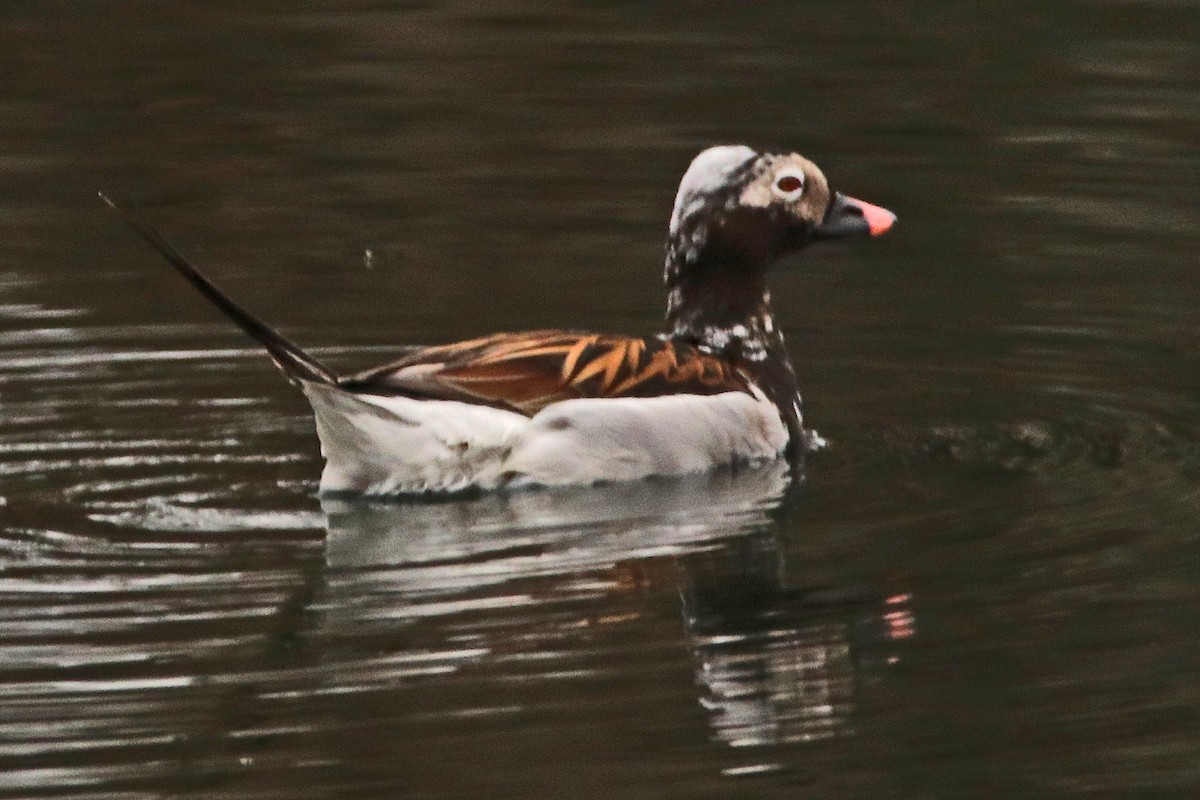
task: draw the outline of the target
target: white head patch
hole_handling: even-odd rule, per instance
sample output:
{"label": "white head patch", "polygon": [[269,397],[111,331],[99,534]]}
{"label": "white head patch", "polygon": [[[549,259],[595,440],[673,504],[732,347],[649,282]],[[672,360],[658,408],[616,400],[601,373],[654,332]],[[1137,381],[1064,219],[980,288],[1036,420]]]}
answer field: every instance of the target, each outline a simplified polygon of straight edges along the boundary
{"label": "white head patch", "polygon": [[705,197],[726,184],[737,169],[758,155],[753,149],[740,145],[724,145],[708,148],[695,157],[682,178],[676,198],[670,223],[670,233],[675,235],[682,220],[703,205]]}

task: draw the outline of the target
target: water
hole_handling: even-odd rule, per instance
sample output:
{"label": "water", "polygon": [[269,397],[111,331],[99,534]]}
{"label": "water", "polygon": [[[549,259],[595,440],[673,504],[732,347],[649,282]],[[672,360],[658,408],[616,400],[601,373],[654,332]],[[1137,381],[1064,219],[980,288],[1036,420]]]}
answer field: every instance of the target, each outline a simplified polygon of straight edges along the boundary
{"label": "water", "polygon": [[[1190,3],[755,3],[751,7],[608,3],[568,9],[549,3],[359,3],[5,3],[0,17],[0,335],[0,796],[18,798],[1040,797],[1193,797],[1200,785],[1197,599],[1200,281],[1196,281],[1200,10]],[[320,503],[314,496],[320,464],[307,407],[254,348],[129,234],[94,198],[99,188],[136,205],[245,304],[337,366],[366,367],[397,345],[546,325],[651,332],[661,319],[660,252],[670,202],[683,167],[700,147],[725,140],[796,149],[816,159],[839,189],[896,210],[901,223],[882,241],[813,251],[776,272],[773,290],[805,391],[807,419],[831,442],[799,482],[772,468],[626,486],[413,504]]]}

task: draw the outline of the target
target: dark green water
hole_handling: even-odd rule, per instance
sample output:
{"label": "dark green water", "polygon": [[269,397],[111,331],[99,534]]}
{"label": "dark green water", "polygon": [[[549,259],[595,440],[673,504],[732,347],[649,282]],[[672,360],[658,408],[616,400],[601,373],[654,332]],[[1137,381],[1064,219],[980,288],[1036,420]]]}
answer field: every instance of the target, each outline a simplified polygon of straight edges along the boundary
{"label": "dark green water", "polygon": [[[1184,2],[639,4],[291,2],[13,2],[0,6],[0,797],[10,798],[1062,798],[1194,797],[1200,790],[1200,334],[1200,194],[1200,7]],[[839,189],[897,211],[895,232],[859,247],[815,249],[774,276],[774,295],[805,391],[807,420],[831,442],[799,482],[772,468],[671,481],[415,505],[321,504],[314,497],[320,464],[307,406],[260,354],[100,207],[97,189],[134,203],[239,299],[336,365],[366,367],[398,344],[444,341],[494,330],[557,326],[647,333],[659,325],[661,245],[676,184],[692,155],[707,144],[736,141],[806,153]]]}

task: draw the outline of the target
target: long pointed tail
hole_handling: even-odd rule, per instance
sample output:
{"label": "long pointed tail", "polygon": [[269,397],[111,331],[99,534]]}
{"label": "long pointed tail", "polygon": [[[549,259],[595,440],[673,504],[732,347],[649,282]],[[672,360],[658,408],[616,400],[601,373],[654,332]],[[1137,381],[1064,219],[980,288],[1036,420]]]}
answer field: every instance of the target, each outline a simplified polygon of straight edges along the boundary
{"label": "long pointed tail", "polygon": [[335,373],[309,354],[245,310],[214,284],[147,223],[120,207],[104,194],[100,192],[99,197],[148,243],[156,250],[192,285],[244,331],[264,346],[272,359],[292,382],[309,381],[332,385],[337,385],[338,379]]}

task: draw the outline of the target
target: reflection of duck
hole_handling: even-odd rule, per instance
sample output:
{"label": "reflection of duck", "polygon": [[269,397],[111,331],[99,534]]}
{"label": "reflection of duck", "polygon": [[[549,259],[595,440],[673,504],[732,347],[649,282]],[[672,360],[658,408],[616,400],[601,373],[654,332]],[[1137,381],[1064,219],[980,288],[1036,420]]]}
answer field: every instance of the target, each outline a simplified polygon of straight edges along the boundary
{"label": "reflection of duck", "polygon": [[720,469],[697,475],[579,488],[550,488],[449,498],[440,502],[365,502],[326,497],[321,501],[328,520],[326,567],[305,602],[315,611],[309,619],[319,630],[343,639],[404,631],[405,646],[388,658],[403,660],[413,653],[437,653],[434,668],[452,672],[469,665],[482,670],[503,654],[534,654],[551,639],[558,648],[594,629],[616,630],[640,622],[646,590],[675,592],[679,572],[673,567],[677,554],[754,534],[771,524],[771,513],[793,480],[789,465],[779,460],[762,465]]}
{"label": "reflection of duck", "polygon": [[[486,677],[520,664],[543,664],[551,673],[620,641],[622,652],[644,637],[686,650],[715,741],[734,746],[805,742],[853,733],[852,717],[863,693],[863,676],[879,672],[897,657],[896,644],[914,630],[907,596],[885,597],[876,591],[818,591],[790,586],[773,515],[791,474],[781,461],[765,467],[583,489],[548,489],[434,503],[372,504],[326,499],[328,581],[318,600],[320,626],[343,638],[361,632],[404,634],[406,650],[438,659],[427,668]],[[411,669],[402,652],[387,656]],[[677,613],[675,597],[683,597],[682,618]]]}
{"label": "reflection of duck", "polygon": [[302,388],[312,404],[326,462],[321,483],[322,490],[382,493],[441,491],[528,483],[566,485],[698,472],[723,464],[772,458],[804,444],[796,380],[772,312],[764,276],[769,264],[817,239],[883,234],[896,220],[890,212],[831,191],[821,170],[798,154],[762,154],[740,145],[708,148],[694,160],[681,181],[670,224],[665,271],[668,292],[667,333],[658,338],[556,331],[510,333],[415,350],[390,364],[342,378],[234,303],[150,228],[130,216],[125,218],[214,304],[263,345],[287,376]]}
{"label": "reflection of duck", "polygon": [[858,598],[834,602],[809,590],[785,588],[782,584],[783,563],[775,537],[755,537],[721,550],[692,555],[685,558],[688,587],[684,593],[686,621],[698,663],[697,680],[703,691],[701,704],[710,711],[715,738],[734,747],[812,741],[853,733],[852,720],[862,670],[867,666],[859,651],[865,642],[891,642],[911,635],[913,623],[906,594],[882,600]]}
{"label": "reflection of duck", "polygon": [[786,464],[778,461],[761,465],[722,469],[696,475],[580,488],[546,488],[503,494],[493,493],[438,502],[382,503],[365,504],[326,497],[321,500],[328,519],[327,558],[331,567],[414,566],[506,559],[504,571],[488,570],[504,580],[517,576],[528,563],[531,574],[598,566],[651,553],[664,553],[720,538],[727,538],[767,523],[769,513],[792,481]]}

